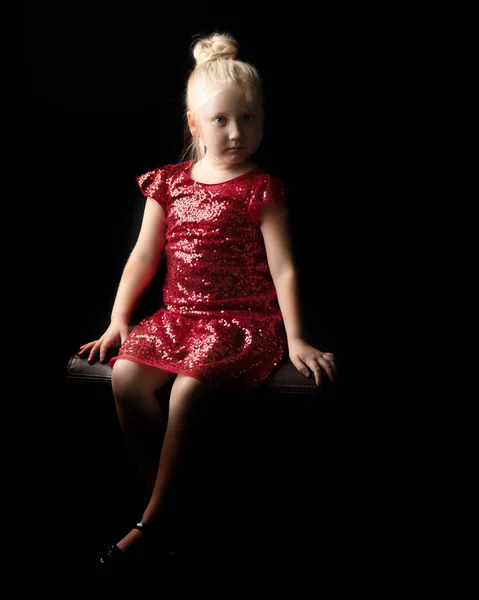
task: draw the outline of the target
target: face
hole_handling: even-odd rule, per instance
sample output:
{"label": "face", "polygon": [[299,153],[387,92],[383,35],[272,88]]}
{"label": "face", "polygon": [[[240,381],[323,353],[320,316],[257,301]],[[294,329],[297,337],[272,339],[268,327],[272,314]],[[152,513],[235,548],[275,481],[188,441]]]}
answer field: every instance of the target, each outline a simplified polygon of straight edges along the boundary
{"label": "face", "polygon": [[200,105],[194,114],[188,113],[188,119],[191,131],[194,137],[199,137],[207,149],[207,160],[213,164],[236,165],[246,160],[257,148],[260,142],[263,125],[263,113],[260,103],[256,101],[248,103],[241,87],[235,84],[231,84],[210,90],[207,100]]}

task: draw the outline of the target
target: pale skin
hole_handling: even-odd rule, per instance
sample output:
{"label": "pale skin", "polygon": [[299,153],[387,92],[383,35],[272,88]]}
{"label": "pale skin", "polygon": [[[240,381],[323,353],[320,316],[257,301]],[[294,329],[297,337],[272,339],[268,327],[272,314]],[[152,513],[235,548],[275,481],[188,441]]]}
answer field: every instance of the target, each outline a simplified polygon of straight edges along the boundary
{"label": "pale skin", "polygon": [[[208,393],[207,386],[196,378],[167,372],[127,360],[117,360],[112,369],[112,386],[119,421],[151,498],[140,520],[154,525],[164,506],[170,489],[178,459],[182,454],[195,413]],[[255,166],[249,159],[260,143],[263,124],[263,113],[258,101],[248,105],[241,87],[233,83],[211,89],[196,111],[186,113],[193,138],[200,140],[208,150],[202,159],[194,164],[190,174],[192,178],[204,183],[216,183],[229,180],[250,170]],[[336,371],[334,354],[320,351],[305,341],[301,323],[298,278],[293,258],[291,241],[285,209],[271,205],[264,212],[260,226],[265,245],[269,267],[275,286],[286,332],[289,358],[300,373],[307,377],[313,377],[319,387],[324,374],[334,382]],[[165,247],[165,212],[157,201],[147,197],[139,235],[123,271],[112,310],[110,325],[100,338],[81,346],[79,354],[91,360],[105,361],[108,348],[116,341],[123,343],[129,332],[129,324],[135,307],[157,271]],[[167,420],[154,394],[174,377]],[[135,528],[116,544],[124,552],[134,551],[143,534]]]}

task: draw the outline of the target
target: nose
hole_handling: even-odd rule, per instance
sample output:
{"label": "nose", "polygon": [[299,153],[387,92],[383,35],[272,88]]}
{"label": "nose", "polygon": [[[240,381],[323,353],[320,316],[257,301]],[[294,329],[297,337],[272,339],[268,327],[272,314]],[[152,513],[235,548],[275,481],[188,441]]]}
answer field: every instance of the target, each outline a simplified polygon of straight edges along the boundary
{"label": "nose", "polygon": [[229,137],[230,140],[235,141],[239,140],[241,136],[241,131],[239,125],[236,121],[232,120],[230,124]]}

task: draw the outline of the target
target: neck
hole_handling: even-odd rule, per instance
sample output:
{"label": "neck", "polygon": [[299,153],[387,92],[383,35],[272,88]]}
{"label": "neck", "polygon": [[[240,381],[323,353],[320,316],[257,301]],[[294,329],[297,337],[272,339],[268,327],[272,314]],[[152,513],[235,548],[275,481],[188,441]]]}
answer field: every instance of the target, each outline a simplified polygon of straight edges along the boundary
{"label": "neck", "polygon": [[252,169],[254,166],[251,162],[246,161],[233,165],[217,162],[211,162],[205,157],[193,165],[192,172],[197,180],[209,183],[220,182],[240,175]]}

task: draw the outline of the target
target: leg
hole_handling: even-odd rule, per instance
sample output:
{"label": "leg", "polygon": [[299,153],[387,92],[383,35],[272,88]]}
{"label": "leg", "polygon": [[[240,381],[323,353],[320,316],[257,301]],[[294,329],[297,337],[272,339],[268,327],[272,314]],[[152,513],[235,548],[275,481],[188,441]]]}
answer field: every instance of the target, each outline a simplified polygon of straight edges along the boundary
{"label": "leg", "polygon": [[[181,375],[177,376],[171,390],[167,423],[164,437],[158,434],[162,427],[160,408],[154,394],[155,385],[167,383],[164,377],[154,373],[129,367],[122,370],[124,378],[116,377],[124,384],[120,386],[118,380],[114,387],[116,401],[119,408],[119,417],[127,439],[132,445],[133,451],[138,460],[143,461],[143,472],[148,474],[148,481],[152,481],[152,472],[155,471],[150,500],[142,516],[142,521],[153,525],[157,523],[169,494],[178,461],[184,451],[190,429],[194,422],[195,415],[207,390],[206,386],[197,379]],[[117,545],[124,552],[132,548],[143,534],[136,529],[132,529]],[[144,442],[144,431],[141,426],[146,426],[152,435],[149,442]],[[160,449],[159,459],[152,459],[150,452]],[[141,371],[141,385],[138,390],[136,379]],[[121,363],[130,363],[130,361],[117,361],[114,368]],[[152,421],[156,422],[153,428],[149,425]],[[135,378],[129,379],[133,373]]]}
{"label": "leg", "polygon": [[141,477],[144,482],[149,495],[151,495],[156,478],[160,453],[168,415],[166,407],[162,407],[158,401],[155,392],[170,380],[174,374],[128,360],[118,360],[113,367],[112,376],[112,385],[119,422],[128,445],[136,462]]}
{"label": "leg", "polygon": [[159,514],[170,490],[172,481],[174,477],[178,461],[182,456],[189,438],[189,433],[194,423],[197,412],[200,407],[208,389],[206,385],[197,379],[188,376],[178,375],[171,390],[170,398],[168,422],[162,446],[158,471],[150,501],[143,514],[142,519],[147,523],[155,521]]}

